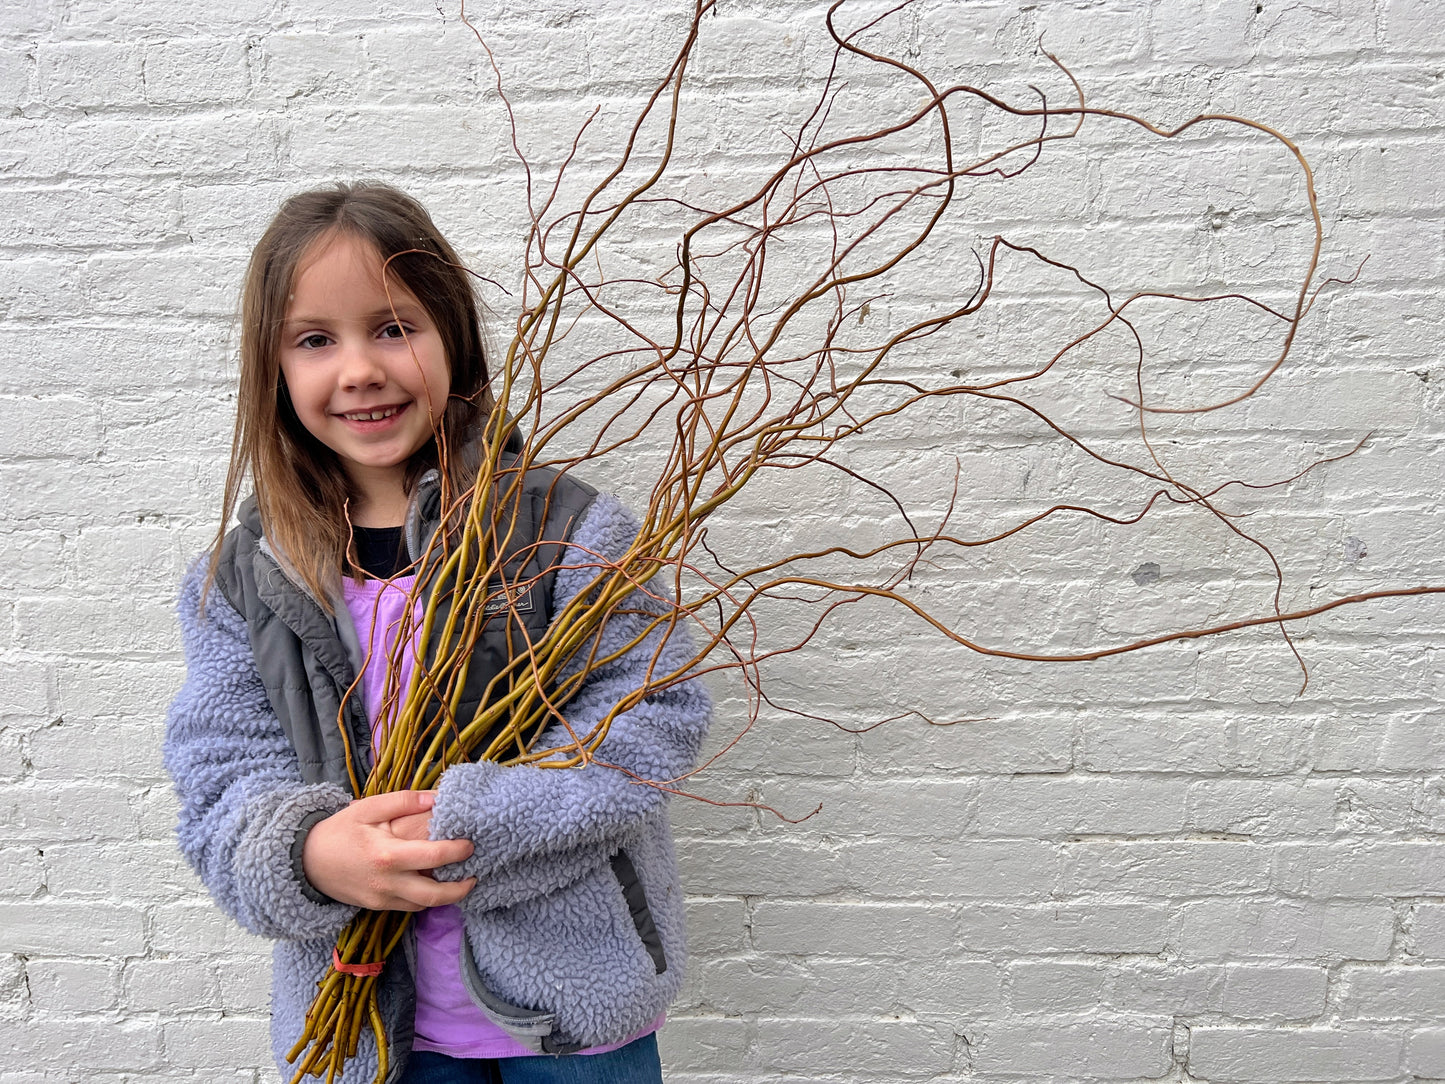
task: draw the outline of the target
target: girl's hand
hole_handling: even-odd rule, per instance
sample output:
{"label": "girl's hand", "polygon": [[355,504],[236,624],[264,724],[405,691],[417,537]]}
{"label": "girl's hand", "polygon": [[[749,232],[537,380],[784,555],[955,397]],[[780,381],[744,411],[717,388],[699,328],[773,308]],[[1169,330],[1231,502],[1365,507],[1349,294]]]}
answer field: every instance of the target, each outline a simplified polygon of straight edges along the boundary
{"label": "girl's hand", "polygon": [[432,791],[399,791],[358,799],[344,809],[317,823],[306,836],[302,857],[304,875],[316,889],[338,901],[375,910],[417,911],[460,901],[475,885],[475,878],[445,883],[434,881],[429,872],[436,867],[464,860],[472,854],[473,844],[467,839],[428,841],[424,834],[436,794]]}

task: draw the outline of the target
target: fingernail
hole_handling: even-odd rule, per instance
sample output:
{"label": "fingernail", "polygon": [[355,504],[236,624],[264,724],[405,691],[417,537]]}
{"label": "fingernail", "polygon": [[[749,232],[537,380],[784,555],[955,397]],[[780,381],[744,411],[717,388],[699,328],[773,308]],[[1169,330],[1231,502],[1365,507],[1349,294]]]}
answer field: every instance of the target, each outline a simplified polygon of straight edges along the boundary
{"label": "fingernail", "polygon": [[425,791],[421,792],[420,801],[422,808],[427,809],[433,808],[436,796],[436,791]]}

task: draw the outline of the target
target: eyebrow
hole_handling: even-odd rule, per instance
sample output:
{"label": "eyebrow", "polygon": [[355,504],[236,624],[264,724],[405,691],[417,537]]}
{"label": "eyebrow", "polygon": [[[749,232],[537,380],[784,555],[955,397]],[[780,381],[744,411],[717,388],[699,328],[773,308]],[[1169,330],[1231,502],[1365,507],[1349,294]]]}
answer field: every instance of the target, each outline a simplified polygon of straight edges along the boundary
{"label": "eyebrow", "polygon": [[[408,316],[413,316],[422,309],[418,304],[414,309],[412,303],[401,301],[394,307],[383,307],[364,314],[364,319],[369,322],[384,318],[399,319]],[[317,315],[303,315],[285,319],[282,326],[286,328],[315,324],[326,325],[332,321],[332,317]]]}

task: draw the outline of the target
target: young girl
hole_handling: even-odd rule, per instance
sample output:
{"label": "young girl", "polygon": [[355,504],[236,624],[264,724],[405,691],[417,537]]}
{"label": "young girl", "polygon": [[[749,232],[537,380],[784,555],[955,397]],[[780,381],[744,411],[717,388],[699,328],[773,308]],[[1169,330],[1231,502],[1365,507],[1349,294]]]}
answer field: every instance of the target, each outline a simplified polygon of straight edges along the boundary
{"label": "young girl", "polygon": [[[418,203],[385,185],[342,185],[289,198],[254,250],[245,285],[237,424],[217,546],[186,575],[179,601],[188,675],[169,712],[165,755],[180,801],[179,844],[220,906],[250,931],[273,938],[272,1048],[284,1081],[295,1071],[286,1062],[341,930],[359,908],[420,911],[403,948],[385,962],[379,989],[391,1067],[386,1082],[640,1082],[661,1080],[654,1034],[681,983],[684,958],[682,900],[662,791],[633,780],[674,778],[692,766],[705,732],[710,705],[696,680],[657,693],[614,720],[597,756],[611,765],[556,770],[478,762],[445,771],[437,789],[354,798],[347,761],[365,779],[390,651],[415,565],[441,519],[442,493],[469,493],[476,469],[475,443],[492,408],[474,293],[457,257]],[[522,633],[531,637],[596,574],[597,555],[621,556],[638,527],[618,503],[564,474],[535,468],[524,475],[523,522],[532,590],[489,626],[473,653],[467,694],[473,706]],[[590,677],[563,709],[574,732],[586,733],[654,665],[667,673],[690,658],[686,637],[653,635]],[[601,658],[632,640],[659,603],[641,593],[604,629]],[[370,1082],[379,1068],[375,1043],[367,1031],[342,1080]],[[249,472],[255,494],[236,509],[239,484]],[[561,725],[542,737],[543,747],[567,741]]]}

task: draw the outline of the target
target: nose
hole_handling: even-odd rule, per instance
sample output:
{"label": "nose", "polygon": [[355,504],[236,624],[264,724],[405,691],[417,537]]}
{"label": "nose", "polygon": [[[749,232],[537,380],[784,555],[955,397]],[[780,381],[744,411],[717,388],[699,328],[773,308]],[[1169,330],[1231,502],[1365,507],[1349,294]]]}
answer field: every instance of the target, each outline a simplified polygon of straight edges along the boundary
{"label": "nose", "polygon": [[387,381],[386,369],[369,342],[344,343],[338,371],[338,382],[345,390],[382,387]]}

